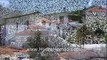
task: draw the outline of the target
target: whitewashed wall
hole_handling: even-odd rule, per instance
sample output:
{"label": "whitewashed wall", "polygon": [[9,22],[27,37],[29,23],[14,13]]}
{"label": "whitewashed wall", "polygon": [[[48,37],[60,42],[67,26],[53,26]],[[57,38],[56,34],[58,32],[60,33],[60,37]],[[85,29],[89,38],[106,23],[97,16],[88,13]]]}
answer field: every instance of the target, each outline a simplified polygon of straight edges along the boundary
{"label": "whitewashed wall", "polygon": [[102,30],[103,29],[106,33],[107,31],[107,22],[106,15],[107,17],[106,13],[102,12],[86,12],[86,18],[85,22],[87,26],[92,27],[93,27],[93,30],[96,30],[97,26],[95,22],[99,22],[98,23]]}
{"label": "whitewashed wall", "polygon": [[27,27],[26,25],[19,25],[17,29],[16,26],[17,25],[6,25],[6,35],[5,40],[7,43],[10,39],[10,41],[15,38],[15,33],[18,32],[23,31],[28,28]]}

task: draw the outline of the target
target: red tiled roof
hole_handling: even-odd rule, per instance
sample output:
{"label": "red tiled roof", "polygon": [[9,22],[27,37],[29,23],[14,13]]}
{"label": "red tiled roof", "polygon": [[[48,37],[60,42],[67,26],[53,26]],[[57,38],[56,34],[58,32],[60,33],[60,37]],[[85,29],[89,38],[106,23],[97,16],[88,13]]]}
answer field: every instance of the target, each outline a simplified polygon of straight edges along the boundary
{"label": "red tiled roof", "polygon": [[35,34],[33,32],[29,30],[24,30],[26,31],[22,31],[15,34],[17,35],[30,35]]}
{"label": "red tiled roof", "polygon": [[22,49],[20,50],[8,47],[0,47],[0,55],[3,54],[14,55],[15,52],[26,53],[29,51],[26,49]]}
{"label": "red tiled roof", "polygon": [[[33,31],[29,30],[24,30],[26,31],[17,32],[16,35],[24,35],[22,36],[27,35],[33,35],[35,33]],[[30,25],[29,28],[34,30],[41,29],[47,29],[45,27],[37,25]]]}
{"label": "red tiled roof", "polygon": [[13,55],[15,53],[13,52],[19,51],[17,49],[13,49],[8,47],[0,47],[0,54],[4,54]]}
{"label": "red tiled roof", "polygon": [[39,20],[42,20],[42,22],[51,23],[51,21],[45,18],[43,18]]}
{"label": "red tiled roof", "polygon": [[52,23],[54,23],[58,24],[58,21],[56,20],[52,20],[51,24]]}
{"label": "red tiled roof", "polygon": [[23,53],[27,53],[29,51],[26,49],[21,49],[23,50],[19,50],[19,52]]}
{"label": "red tiled roof", "polygon": [[83,51],[78,51],[66,52],[59,54],[59,57],[67,59],[69,58],[73,59],[86,58],[86,59],[92,57],[97,57],[97,54],[94,52],[87,50],[81,50]]}
{"label": "red tiled roof", "polygon": [[30,27],[29,25],[30,29],[35,29],[33,30],[40,29],[45,29],[45,27],[37,25],[30,25]]}
{"label": "red tiled roof", "polygon": [[107,9],[103,8],[99,6],[91,8],[87,11],[98,12],[107,12]]}

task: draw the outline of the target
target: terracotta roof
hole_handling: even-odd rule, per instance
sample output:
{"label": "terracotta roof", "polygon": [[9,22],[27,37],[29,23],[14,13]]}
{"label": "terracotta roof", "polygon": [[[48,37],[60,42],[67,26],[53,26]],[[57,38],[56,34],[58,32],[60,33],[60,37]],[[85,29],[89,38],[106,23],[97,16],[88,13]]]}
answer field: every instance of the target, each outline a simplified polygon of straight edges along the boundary
{"label": "terracotta roof", "polygon": [[88,9],[88,11],[97,12],[107,12],[107,9],[103,8],[99,6],[98,6],[96,7],[95,7]]}
{"label": "terracotta roof", "polygon": [[26,49],[20,49],[22,50],[15,49],[8,47],[0,47],[0,55],[3,54],[14,55],[14,52],[27,53],[29,51]]}
{"label": "terracotta roof", "polygon": [[69,58],[74,59],[78,59],[83,58],[87,59],[93,57],[97,57],[97,54],[94,52],[87,50],[80,50],[82,51],[77,51],[65,52],[59,54],[59,57],[67,59]]}
{"label": "terracotta roof", "polygon": [[[15,34],[18,35],[25,36],[34,35],[34,32],[29,30],[24,30],[26,31],[22,31]],[[48,34],[48,32],[46,31],[42,31],[43,36],[45,34],[49,35]]]}
{"label": "terracotta roof", "polygon": [[49,19],[43,18],[39,20],[43,21],[41,22],[51,23],[51,21]]}
{"label": "terracotta roof", "polygon": [[7,47],[0,47],[0,54],[6,54],[13,55],[15,53],[13,52],[17,50],[16,49],[12,49]]}
{"label": "terracotta roof", "polygon": [[30,29],[35,29],[33,30],[40,29],[45,29],[45,27],[37,25],[30,25],[30,27],[29,25]]}
{"label": "terracotta roof", "polygon": [[24,30],[26,31],[17,32],[16,35],[32,35],[34,33],[30,30]]}
{"label": "terracotta roof", "polygon": [[52,23],[56,23],[56,24],[60,23],[56,20],[52,20],[51,24]]}
{"label": "terracotta roof", "polygon": [[19,52],[23,53],[27,53],[29,51],[26,49],[21,49],[23,50],[19,50]]}

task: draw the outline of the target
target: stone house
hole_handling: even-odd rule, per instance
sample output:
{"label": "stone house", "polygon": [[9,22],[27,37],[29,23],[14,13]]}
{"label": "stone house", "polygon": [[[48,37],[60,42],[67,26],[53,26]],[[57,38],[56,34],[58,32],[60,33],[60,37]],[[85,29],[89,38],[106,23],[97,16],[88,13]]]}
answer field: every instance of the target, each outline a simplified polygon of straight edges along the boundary
{"label": "stone house", "polygon": [[[6,32],[5,30],[6,36],[4,37],[5,39],[6,45],[10,44],[7,42],[10,40],[14,40],[15,34],[15,33],[23,31],[28,29],[29,27],[29,25],[39,25],[43,26],[47,28],[49,28],[50,22],[51,24],[51,29],[55,30],[56,28],[56,24],[57,24],[62,21],[63,22],[68,22],[68,15],[70,15],[70,13],[60,13],[46,14],[46,15],[39,13],[33,12],[35,13],[31,13],[23,15],[24,14],[12,17],[4,18],[4,21],[6,25],[5,24]],[[42,22],[44,21],[42,20],[45,20],[46,24]]]}
{"label": "stone house", "polygon": [[[6,35],[4,39],[5,39],[6,44],[4,45],[8,45],[11,44],[11,41],[13,45],[16,38],[14,37],[18,36],[15,34],[23,31],[27,31],[28,29],[35,30],[38,28],[34,26],[36,25],[37,26],[38,26],[46,28],[45,30],[50,31],[50,33],[56,34],[55,33],[58,32],[57,34],[62,35],[62,31],[63,33],[62,28],[63,27],[67,26],[68,21],[69,22],[72,22],[73,21],[71,17],[73,15],[69,12],[64,12],[58,13],[44,14],[33,12],[34,13],[30,13],[23,15],[24,14],[20,15],[11,17],[5,18],[4,19],[6,26],[5,24],[6,32],[5,30]],[[58,23],[59,24],[63,25],[62,26],[60,30],[57,30]],[[75,25],[74,23],[73,25]]]}
{"label": "stone house", "polygon": [[[83,23],[87,25],[86,26],[90,28],[91,26],[91,30],[95,33],[99,28],[100,30],[100,32],[101,30],[103,34],[103,30],[105,34],[107,31],[107,22],[106,15],[107,17],[106,13],[107,15],[107,9],[100,6],[94,6],[89,8],[85,11],[85,18],[83,22],[85,22]],[[100,40],[103,40],[104,43],[104,38],[99,38],[95,36],[94,37],[90,36],[92,37],[88,37],[91,35],[87,36],[87,40],[89,40],[90,42],[87,43],[93,44],[93,42],[96,43],[101,43]],[[96,41],[92,41],[91,40],[93,39],[94,40]],[[98,40],[96,40],[96,39],[97,39]]]}
{"label": "stone house", "polygon": [[[26,42],[28,37],[32,36],[34,33],[34,31],[38,31],[36,30],[42,31],[51,31],[56,30],[55,27],[54,23],[55,25],[55,23],[45,18],[41,18],[34,23],[30,21],[29,23],[31,23],[27,26],[30,28],[22,29],[26,27],[21,27],[19,24],[20,28],[23,28],[19,30],[21,31],[19,31],[15,32],[13,40],[10,40],[10,44],[9,42],[10,46],[19,47],[19,48],[22,47],[23,43],[25,43]],[[51,22],[51,26],[50,24]],[[35,23],[36,23],[36,24],[35,25]],[[52,24],[53,24],[53,25],[52,26]],[[23,26],[23,25],[22,24],[22,26]],[[52,30],[50,30],[50,29],[51,29]]]}
{"label": "stone house", "polygon": [[85,18],[84,23],[89,27],[93,27],[91,28],[95,31],[97,27],[100,27],[102,29],[106,32],[107,32],[107,22],[106,15],[107,17],[106,13],[107,15],[107,9],[100,6],[96,6],[92,7],[86,10],[85,13]]}
{"label": "stone house", "polygon": [[[39,18],[38,16],[37,18],[38,14],[34,14],[32,13],[30,14],[22,15],[13,17],[5,18],[4,17],[4,21],[6,25],[5,24],[6,31],[5,29],[6,36],[4,37],[6,44],[4,45],[8,45],[9,43],[8,42],[12,40],[14,40],[15,34],[16,32],[20,32],[25,30],[29,28],[29,26],[28,25],[33,23],[30,23],[35,21],[33,20],[36,20],[41,17],[39,14]],[[31,19],[31,17],[32,17],[32,18]],[[35,24],[36,24],[36,23],[35,22]]]}

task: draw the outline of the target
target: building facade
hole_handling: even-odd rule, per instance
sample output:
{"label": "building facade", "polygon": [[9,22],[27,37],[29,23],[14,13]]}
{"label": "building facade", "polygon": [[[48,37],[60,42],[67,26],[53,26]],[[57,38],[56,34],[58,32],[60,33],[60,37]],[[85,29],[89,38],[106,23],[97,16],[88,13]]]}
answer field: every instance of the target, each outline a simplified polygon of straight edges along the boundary
{"label": "building facade", "polygon": [[86,17],[84,21],[85,23],[88,27],[93,27],[91,28],[95,31],[97,27],[98,27],[106,32],[107,32],[107,18],[106,20],[107,13],[107,9],[99,6],[95,6],[95,7],[90,8],[85,11],[85,15]]}

